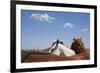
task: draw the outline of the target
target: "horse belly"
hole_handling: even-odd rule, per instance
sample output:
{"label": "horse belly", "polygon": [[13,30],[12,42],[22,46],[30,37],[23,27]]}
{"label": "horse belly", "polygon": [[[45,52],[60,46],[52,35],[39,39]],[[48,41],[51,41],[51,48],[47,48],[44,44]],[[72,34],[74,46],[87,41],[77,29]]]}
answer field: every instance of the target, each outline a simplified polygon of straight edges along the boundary
{"label": "horse belly", "polygon": [[68,48],[67,48],[64,46],[60,44],[59,43],[59,47],[63,52],[65,56],[71,56],[75,55],[75,52],[72,50]]}

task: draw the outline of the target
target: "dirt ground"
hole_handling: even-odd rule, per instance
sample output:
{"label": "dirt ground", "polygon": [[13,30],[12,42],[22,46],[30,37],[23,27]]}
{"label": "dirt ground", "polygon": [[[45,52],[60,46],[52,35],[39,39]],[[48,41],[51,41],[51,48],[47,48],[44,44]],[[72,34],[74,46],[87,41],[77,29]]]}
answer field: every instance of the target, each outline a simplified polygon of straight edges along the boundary
{"label": "dirt ground", "polygon": [[80,53],[82,54],[78,54],[73,56],[67,57],[63,56],[59,56],[50,54],[28,54],[25,56],[26,55],[22,56],[25,58],[22,60],[22,63],[33,62],[42,62],[55,61],[66,61],[79,60],[86,60],[90,59],[90,56],[88,52],[88,54],[84,53]]}

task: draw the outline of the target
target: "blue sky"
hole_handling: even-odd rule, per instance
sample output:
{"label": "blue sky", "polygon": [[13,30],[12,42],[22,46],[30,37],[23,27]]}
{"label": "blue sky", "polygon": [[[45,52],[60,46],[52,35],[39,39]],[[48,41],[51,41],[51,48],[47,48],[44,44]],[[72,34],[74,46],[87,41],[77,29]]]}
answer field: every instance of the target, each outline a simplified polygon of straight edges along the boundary
{"label": "blue sky", "polygon": [[21,30],[22,36],[22,49],[31,48],[31,49],[35,48],[36,50],[36,48],[43,49],[50,47],[54,40],[56,40],[58,38],[62,41],[64,42],[65,46],[69,47],[70,48],[72,41],[73,43],[73,38],[76,37],[76,38],[78,37],[82,37],[83,42],[84,41],[86,49],[87,48],[91,47],[90,46],[90,14],[88,13],[71,12],[62,12],[48,11],[44,11],[28,10],[21,10],[21,24],[22,32]]}

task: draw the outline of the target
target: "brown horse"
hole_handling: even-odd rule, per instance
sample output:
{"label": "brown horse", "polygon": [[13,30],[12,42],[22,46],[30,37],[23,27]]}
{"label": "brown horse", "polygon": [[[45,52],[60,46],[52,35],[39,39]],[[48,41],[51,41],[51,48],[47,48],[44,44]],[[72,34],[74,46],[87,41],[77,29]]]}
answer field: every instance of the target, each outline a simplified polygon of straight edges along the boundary
{"label": "brown horse", "polygon": [[[86,48],[85,50],[84,44],[82,40],[82,38],[76,38],[72,39],[75,41],[72,42],[71,49],[75,51],[75,53],[79,55],[81,59],[82,58],[85,57],[83,58],[88,58],[89,60],[90,57],[88,52],[87,54]],[[80,56],[81,55],[83,56]],[[76,55],[76,57],[77,57],[77,56]]]}
{"label": "brown horse", "polygon": [[74,38],[73,40],[75,41],[72,42],[71,49],[75,51],[76,54],[80,54],[81,53],[86,52],[83,41],[82,42],[82,38],[76,38],[78,39]]}

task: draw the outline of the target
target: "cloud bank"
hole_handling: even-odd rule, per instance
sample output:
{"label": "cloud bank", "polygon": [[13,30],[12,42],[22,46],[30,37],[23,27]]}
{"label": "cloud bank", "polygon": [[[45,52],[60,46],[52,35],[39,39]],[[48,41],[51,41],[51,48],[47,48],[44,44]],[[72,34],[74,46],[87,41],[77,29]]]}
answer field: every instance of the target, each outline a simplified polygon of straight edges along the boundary
{"label": "cloud bank", "polygon": [[31,14],[31,16],[30,17],[40,21],[43,22],[54,23],[52,22],[56,19],[55,18],[51,16],[46,13],[42,14],[37,14],[39,13],[35,14]]}

